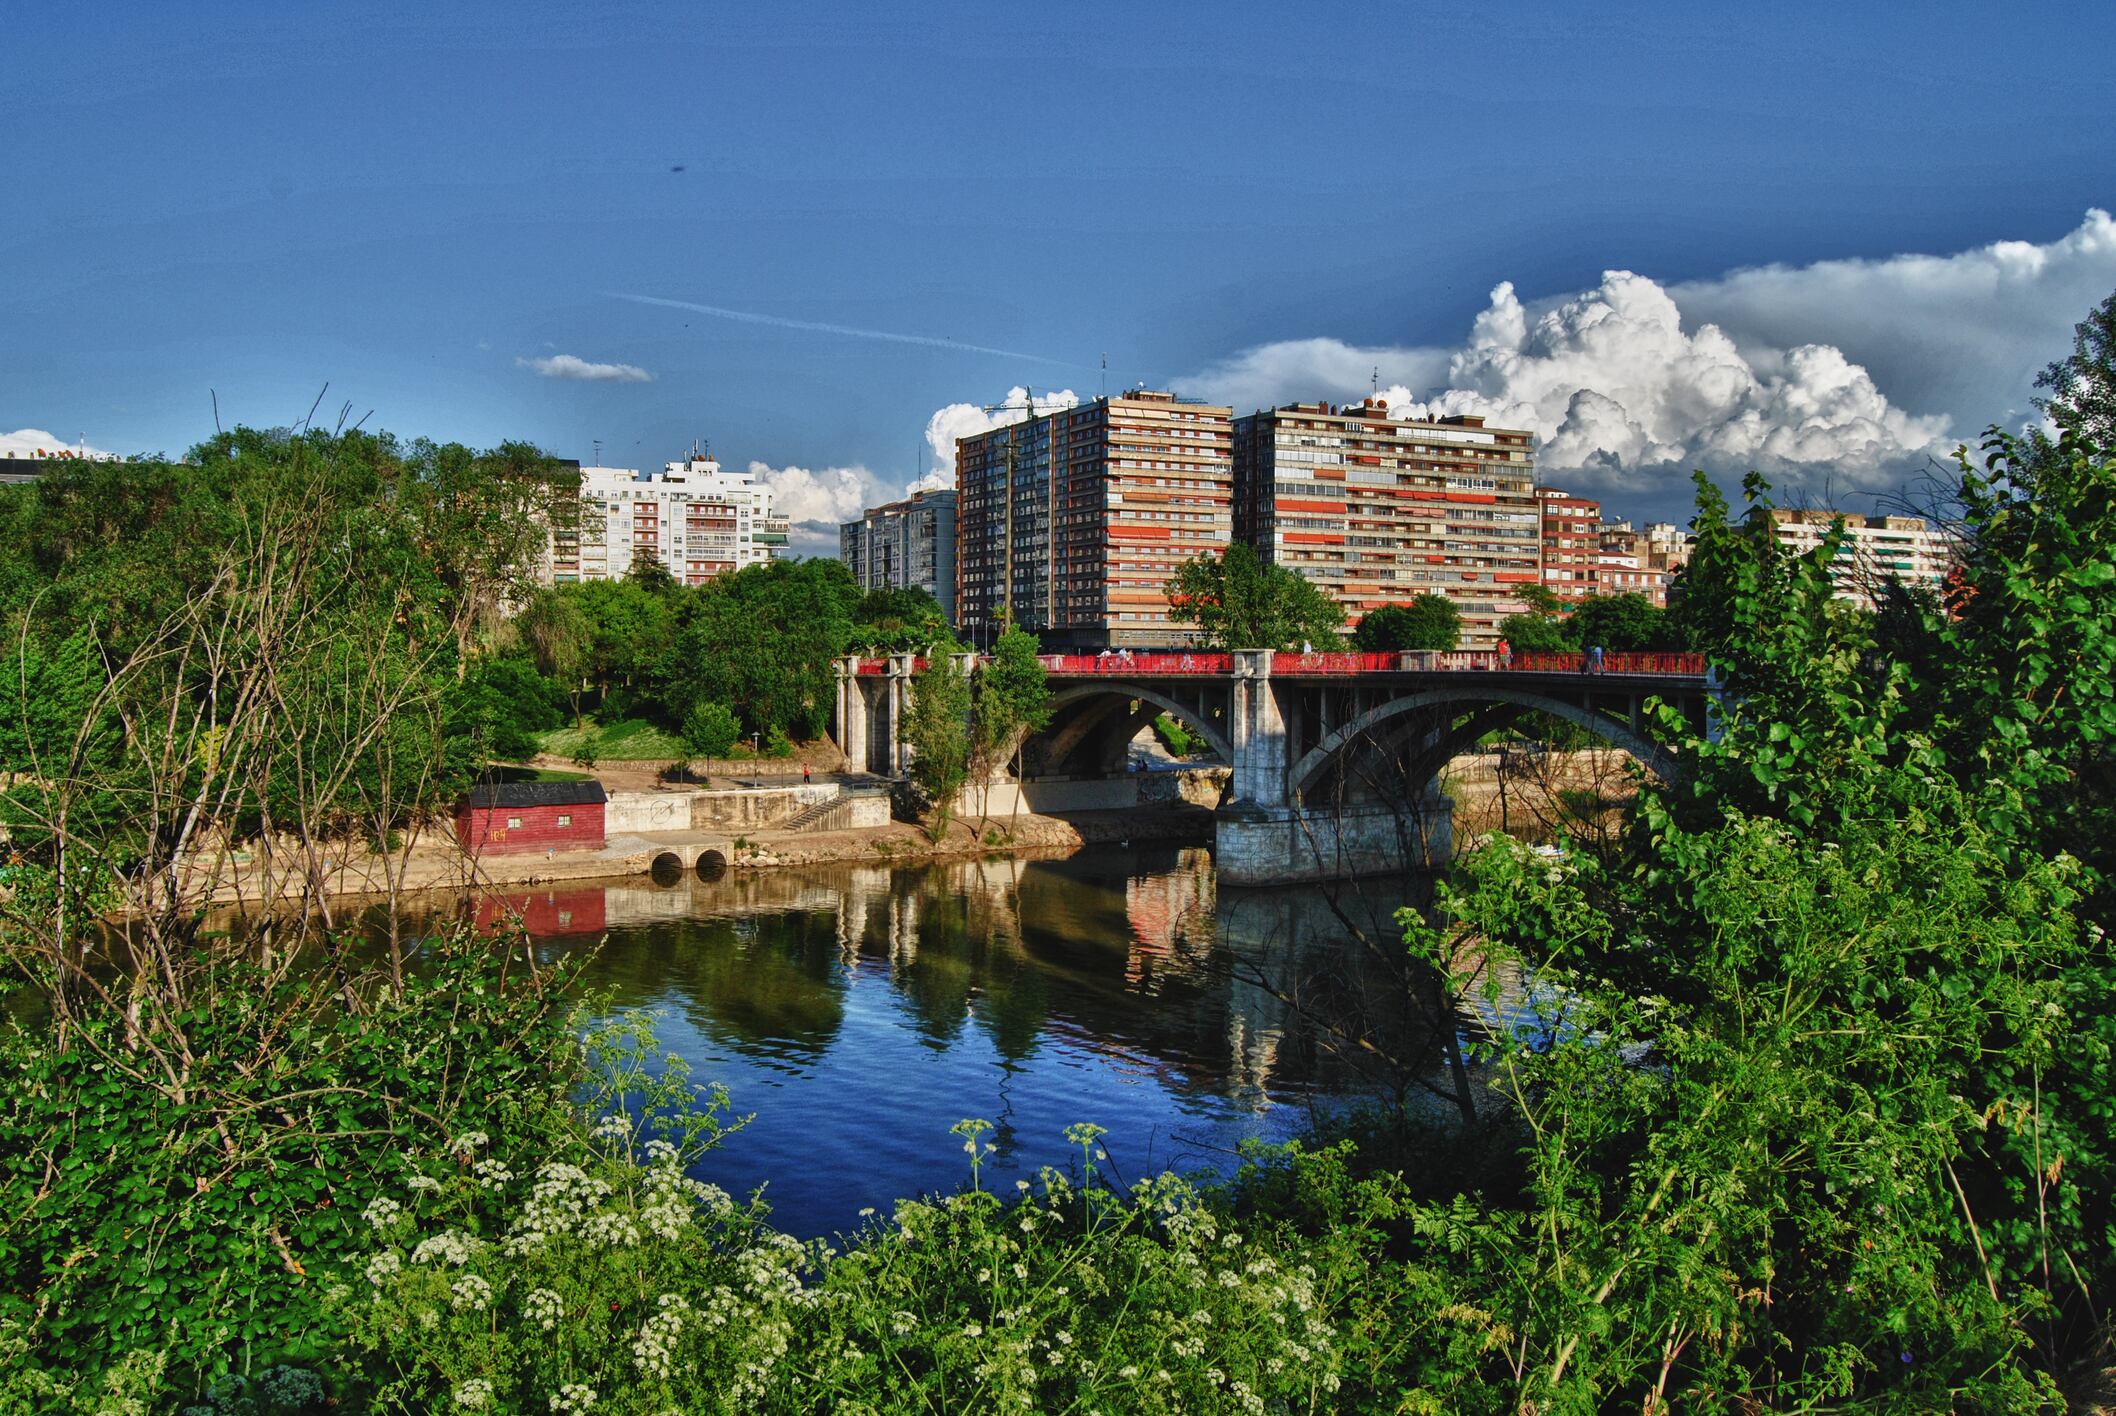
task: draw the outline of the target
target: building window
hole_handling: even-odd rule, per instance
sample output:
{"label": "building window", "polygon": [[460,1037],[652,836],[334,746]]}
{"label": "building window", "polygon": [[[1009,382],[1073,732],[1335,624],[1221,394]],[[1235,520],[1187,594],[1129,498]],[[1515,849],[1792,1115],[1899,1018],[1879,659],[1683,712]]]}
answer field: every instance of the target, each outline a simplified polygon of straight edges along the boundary
{"label": "building window", "polygon": [[521,817],[508,817],[506,820],[506,829],[520,829],[523,823]]}
{"label": "building window", "polygon": [[572,824],[572,816],[569,814],[560,814],[557,818],[557,826],[561,828],[569,828]]}

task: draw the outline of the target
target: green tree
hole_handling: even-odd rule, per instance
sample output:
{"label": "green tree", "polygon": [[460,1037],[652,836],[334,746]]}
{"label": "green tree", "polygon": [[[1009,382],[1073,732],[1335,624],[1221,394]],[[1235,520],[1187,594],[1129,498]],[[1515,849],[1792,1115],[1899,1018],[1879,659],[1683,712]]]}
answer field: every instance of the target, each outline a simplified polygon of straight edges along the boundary
{"label": "green tree", "polygon": [[1658,647],[1663,639],[1662,612],[1641,594],[1624,593],[1612,596],[1594,595],[1582,600],[1575,609],[1568,624],[1570,634],[1582,648],[1599,647],[1614,651],[1648,650]]}
{"label": "green tree", "polygon": [[[2111,294],[2075,327],[2074,351],[2069,357],[2053,362],[2037,377],[2036,387],[2050,391],[2047,397],[2038,397],[2034,403],[2064,433],[2105,451],[2116,448],[2116,294]],[[2008,462],[2022,461],[2020,449],[2008,452]]]}
{"label": "green tree", "polygon": [[824,729],[835,695],[835,661],[853,640],[852,612],[861,596],[845,565],[834,560],[773,562],[717,577],[689,594],[661,697],[666,702],[687,704],[704,698],[725,702],[740,714],[747,730],[762,735],[776,726],[793,738],[811,739]]}
{"label": "green tree", "polygon": [[710,775],[712,760],[726,758],[741,736],[741,724],[734,712],[725,705],[714,701],[706,701],[695,705],[685,718],[682,725],[682,735],[687,751],[706,760],[706,772]]}
{"label": "green tree", "polygon": [[1016,627],[1009,627],[996,641],[974,684],[974,740],[969,770],[979,784],[981,799],[992,777],[1005,769],[1026,738],[1050,722],[1049,693],[1044,666],[1038,657],[1035,637]]}
{"label": "green tree", "polygon": [[1384,652],[1402,650],[1452,650],[1460,644],[1461,613],[1452,600],[1442,595],[1424,593],[1408,604],[1379,606],[1365,615],[1352,636],[1353,647],[1364,652]]}
{"label": "green tree", "polygon": [[634,557],[626,573],[625,582],[658,596],[667,596],[683,588],[672,572],[656,555],[640,554]]}
{"label": "green tree", "polygon": [[1513,650],[1525,652],[1560,652],[1577,647],[1569,635],[1567,622],[1554,616],[1538,613],[1521,613],[1507,616],[1499,623],[1499,632]]}
{"label": "green tree", "polygon": [[854,608],[851,647],[873,654],[886,654],[952,647],[956,642],[946,616],[937,600],[922,588],[878,588],[865,593]]}
{"label": "green tree", "polygon": [[911,681],[910,706],[903,725],[904,739],[912,754],[910,776],[930,800],[928,830],[932,840],[942,840],[952,816],[956,797],[966,781],[972,747],[971,730],[972,697],[969,681],[952,655],[935,654]]}
{"label": "green tree", "polygon": [[1290,568],[1264,564],[1253,547],[1237,542],[1220,555],[1205,551],[1183,563],[1165,587],[1174,621],[1196,625],[1206,645],[1216,649],[1295,649],[1305,643],[1321,649],[1338,645],[1344,613],[1324,591]]}

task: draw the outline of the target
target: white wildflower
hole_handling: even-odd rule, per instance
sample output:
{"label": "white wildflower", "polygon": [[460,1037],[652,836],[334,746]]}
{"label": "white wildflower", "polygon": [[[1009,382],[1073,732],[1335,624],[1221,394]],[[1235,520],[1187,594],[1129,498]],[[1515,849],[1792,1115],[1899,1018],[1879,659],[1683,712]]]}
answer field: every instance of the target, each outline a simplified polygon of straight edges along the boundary
{"label": "white wildflower", "polygon": [[542,1330],[548,1332],[554,1330],[564,1315],[563,1303],[558,1294],[549,1289],[537,1288],[529,1293],[523,1303],[523,1311],[527,1320]]}
{"label": "white wildflower", "polygon": [[466,1263],[483,1245],[477,1238],[451,1230],[423,1239],[414,1249],[411,1256],[413,1263],[422,1264],[438,1262],[458,1267]]}
{"label": "white wildflower", "polygon": [[587,1411],[595,1405],[598,1398],[593,1388],[577,1383],[566,1383],[549,1397],[549,1409],[554,1412],[578,1413]]}
{"label": "white wildflower", "polygon": [[402,1269],[402,1257],[395,1249],[379,1252],[371,1258],[365,1268],[366,1277],[371,1284],[379,1286]]}
{"label": "white wildflower", "polygon": [[464,1274],[451,1284],[452,1302],[455,1309],[482,1312],[490,1307],[494,1290],[485,1279],[475,1274]]}
{"label": "white wildflower", "polygon": [[404,1207],[397,1201],[386,1196],[378,1196],[363,1209],[363,1218],[378,1232],[386,1231],[402,1221]]}
{"label": "white wildflower", "polygon": [[421,1175],[415,1175],[406,1182],[409,1190],[416,1192],[436,1192],[442,1189],[441,1183],[432,1177]]}
{"label": "white wildflower", "polygon": [[479,1378],[472,1378],[458,1385],[453,1392],[453,1404],[472,1411],[482,1409],[488,1405],[493,1395],[494,1388],[490,1381]]}
{"label": "white wildflower", "polygon": [[489,1136],[485,1132],[473,1131],[461,1134],[449,1143],[448,1150],[458,1154],[467,1154],[482,1149],[490,1144]]}
{"label": "white wildflower", "polygon": [[630,1120],[622,1113],[614,1112],[600,1119],[591,1132],[592,1138],[600,1140],[629,1140],[632,1135],[632,1126]]}
{"label": "white wildflower", "polygon": [[581,1228],[582,1238],[593,1247],[618,1248],[636,1246],[640,1241],[640,1233],[630,1218],[622,1213],[600,1212],[588,1218]]}
{"label": "white wildflower", "polygon": [[678,1157],[677,1147],[665,1139],[658,1138],[647,1141],[644,1148],[645,1157],[649,1165],[673,1165]]}

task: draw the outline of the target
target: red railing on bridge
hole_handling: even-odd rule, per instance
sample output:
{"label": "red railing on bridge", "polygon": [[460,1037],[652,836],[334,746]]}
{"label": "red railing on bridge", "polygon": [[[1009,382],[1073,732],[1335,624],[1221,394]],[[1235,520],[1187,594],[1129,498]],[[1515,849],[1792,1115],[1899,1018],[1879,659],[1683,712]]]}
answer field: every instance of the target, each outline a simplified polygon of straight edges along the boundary
{"label": "red railing on bridge", "polygon": [[1038,656],[1048,672],[1069,675],[1094,674],[1117,674],[1163,676],[1182,675],[1224,675],[1232,673],[1233,662],[1231,654],[1210,652],[1150,652],[1114,651],[1091,655],[1044,655]]}
{"label": "red railing on bridge", "polygon": [[[1274,676],[1346,676],[1375,673],[1479,672],[1574,673],[1701,677],[1706,670],[1703,654],[1642,651],[1605,652],[1597,669],[1589,670],[1585,652],[1515,651],[1504,656],[1492,650],[1382,652],[1275,652],[1270,667]],[[1225,676],[1233,672],[1233,655],[1213,652],[1149,652],[1116,651],[1087,655],[1053,654],[1038,656],[1048,673],[1065,676]],[[862,675],[880,675],[889,671],[887,659],[861,658],[857,671]],[[914,671],[925,668],[925,658],[914,659]]]}
{"label": "red railing on bridge", "polygon": [[1397,672],[1401,670],[1403,655],[1396,652],[1350,652],[1319,651],[1315,652],[1276,652],[1272,659],[1272,674],[1314,674],[1337,675],[1382,672]]}

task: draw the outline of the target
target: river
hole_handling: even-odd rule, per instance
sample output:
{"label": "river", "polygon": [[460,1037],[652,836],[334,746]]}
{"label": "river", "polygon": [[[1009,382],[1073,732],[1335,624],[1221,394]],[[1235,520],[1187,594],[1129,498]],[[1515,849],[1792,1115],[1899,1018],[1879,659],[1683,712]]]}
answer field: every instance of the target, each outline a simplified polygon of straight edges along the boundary
{"label": "river", "polygon": [[[1005,1190],[1040,1167],[1078,1161],[1062,1134],[1074,1121],[1100,1124],[1115,1173],[1126,1180],[1167,1166],[1228,1168],[1243,1138],[1283,1139],[1302,1128],[1311,1107],[1378,1093],[1385,1083],[1337,1033],[1362,1034],[1394,1057],[1431,1057],[1375,952],[1400,948],[1392,916],[1403,887],[1219,891],[1207,849],[1097,849],[1058,859],[1005,859],[730,872],[714,882],[629,880],[506,892],[547,960],[601,944],[585,978],[621,1006],[652,1010],[662,1046],[692,1063],[694,1080],[724,1082],[748,1124],[692,1172],[741,1195],[761,1187],[778,1225],[800,1236],[849,1230],[863,1208],[962,1184],[968,1162],[949,1127],[967,1116],[995,1122],[987,1181]],[[1370,951],[1334,912],[1331,900],[1379,946]]]}

